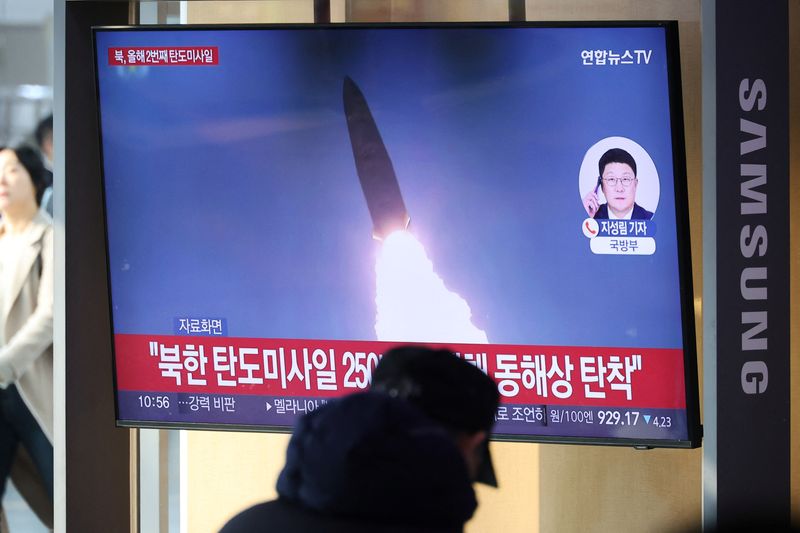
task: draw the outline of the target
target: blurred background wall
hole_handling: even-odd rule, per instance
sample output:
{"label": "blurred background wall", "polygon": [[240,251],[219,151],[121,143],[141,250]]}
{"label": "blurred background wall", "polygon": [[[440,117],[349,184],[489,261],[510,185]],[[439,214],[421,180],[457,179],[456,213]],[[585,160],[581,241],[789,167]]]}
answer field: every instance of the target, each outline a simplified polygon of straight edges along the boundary
{"label": "blurred background wall", "polygon": [[[52,112],[53,80],[53,0],[0,0],[0,146],[14,146],[24,143],[35,144],[33,132],[38,122]],[[2,503],[12,532],[35,533],[44,533],[48,531],[30,510],[13,486],[9,485]]]}
{"label": "blurred background wall", "polygon": [[52,108],[53,58],[52,0],[0,0],[0,145],[14,145],[30,140],[29,136],[39,120],[50,113]]}

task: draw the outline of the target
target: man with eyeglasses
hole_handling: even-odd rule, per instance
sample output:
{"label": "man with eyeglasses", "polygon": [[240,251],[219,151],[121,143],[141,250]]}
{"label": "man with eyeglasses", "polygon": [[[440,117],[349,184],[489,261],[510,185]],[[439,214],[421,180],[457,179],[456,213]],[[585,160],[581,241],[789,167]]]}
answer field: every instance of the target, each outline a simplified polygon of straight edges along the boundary
{"label": "man with eyeglasses", "polygon": [[598,162],[599,169],[598,186],[602,186],[602,190],[607,203],[600,204],[597,193],[597,186],[584,197],[584,206],[589,216],[595,219],[621,219],[650,220],[654,214],[635,203],[636,190],[638,182],[636,162],[628,152],[619,148],[612,148],[605,152]]}

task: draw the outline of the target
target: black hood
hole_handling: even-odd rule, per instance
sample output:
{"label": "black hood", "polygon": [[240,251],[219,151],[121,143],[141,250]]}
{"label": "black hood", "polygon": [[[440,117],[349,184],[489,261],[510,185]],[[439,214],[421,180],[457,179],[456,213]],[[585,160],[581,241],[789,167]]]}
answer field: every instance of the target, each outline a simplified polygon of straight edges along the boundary
{"label": "black hood", "polygon": [[382,393],[366,392],[336,400],[302,418],[295,429],[287,450],[286,464],[278,479],[277,490],[281,497],[314,511],[328,515],[361,519],[379,523],[434,527],[452,527],[458,529],[472,516],[477,504],[465,461],[450,435],[440,425],[424,415],[418,408],[405,401]]}

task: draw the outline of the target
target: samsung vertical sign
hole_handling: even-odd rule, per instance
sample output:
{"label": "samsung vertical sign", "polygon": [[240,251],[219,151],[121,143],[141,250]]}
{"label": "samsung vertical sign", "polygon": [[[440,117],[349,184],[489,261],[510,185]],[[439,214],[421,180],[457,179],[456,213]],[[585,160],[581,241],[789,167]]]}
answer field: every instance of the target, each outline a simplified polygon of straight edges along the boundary
{"label": "samsung vertical sign", "polygon": [[788,26],[788,6],[786,1],[760,2],[737,0],[728,2],[716,14],[717,44],[717,326],[718,448],[717,452],[718,520],[724,523],[742,518],[742,513],[788,522],[790,509],[789,324]]}
{"label": "samsung vertical sign", "polygon": [[[742,220],[740,235],[740,252],[745,261],[740,274],[740,290],[742,309],[760,306],[743,305],[746,302],[768,302],[768,267],[764,261],[768,248],[768,207],[766,150],[767,146],[767,124],[755,114],[766,110],[768,92],[766,82],[760,78],[753,81],[746,77],[739,82],[739,104],[741,116],[739,121],[740,139],[739,144],[740,166],[740,213]],[[767,305],[762,309],[741,311],[742,330],[741,339],[741,349],[746,358],[750,352],[760,352],[768,350],[768,316]],[[742,365],[741,377],[742,389],[745,394],[762,394],[766,392],[769,369],[767,362],[747,360]]]}

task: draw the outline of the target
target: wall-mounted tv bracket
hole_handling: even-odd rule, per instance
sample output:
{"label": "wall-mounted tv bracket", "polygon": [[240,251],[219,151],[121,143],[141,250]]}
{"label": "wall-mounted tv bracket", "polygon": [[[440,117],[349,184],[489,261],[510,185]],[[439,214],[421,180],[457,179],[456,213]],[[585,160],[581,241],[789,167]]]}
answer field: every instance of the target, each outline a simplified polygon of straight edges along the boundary
{"label": "wall-mounted tv bracket", "polygon": [[325,24],[330,23],[330,0],[314,0],[313,10],[314,14],[314,24]]}

